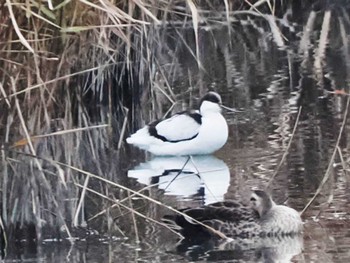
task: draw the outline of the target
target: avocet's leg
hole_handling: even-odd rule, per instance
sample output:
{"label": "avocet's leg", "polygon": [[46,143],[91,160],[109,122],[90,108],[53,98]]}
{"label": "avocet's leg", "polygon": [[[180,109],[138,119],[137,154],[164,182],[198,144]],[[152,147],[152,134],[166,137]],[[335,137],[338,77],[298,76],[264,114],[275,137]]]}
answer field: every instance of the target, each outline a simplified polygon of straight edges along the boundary
{"label": "avocet's leg", "polygon": [[192,160],[191,161],[197,172],[197,174],[196,174],[200,179],[202,183],[204,186],[204,192],[205,190],[206,189],[207,189],[210,195],[217,201],[215,196],[212,191],[211,191],[209,187],[203,179],[200,174],[200,172],[196,166],[192,156],[190,156],[188,157]]}
{"label": "avocet's leg", "polygon": [[165,190],[170,186],[173,181],[175,181],[176,178],[181,174],[188,163],[191,157],[192,156],[188,156],[187,160],[186,161],[182,167],[179,171],[175,176],[169,183],[165,188],[164,190]]}
{"label": "avocet's leg", "polygon": [[192,155],[189,155],[189,159],[190,159],[193,165],[197,172],[196,174],[199,178],[202,182],[202,179],[200,175],[200,173],[196,165],[195,164],[194,160],[193,159]]}

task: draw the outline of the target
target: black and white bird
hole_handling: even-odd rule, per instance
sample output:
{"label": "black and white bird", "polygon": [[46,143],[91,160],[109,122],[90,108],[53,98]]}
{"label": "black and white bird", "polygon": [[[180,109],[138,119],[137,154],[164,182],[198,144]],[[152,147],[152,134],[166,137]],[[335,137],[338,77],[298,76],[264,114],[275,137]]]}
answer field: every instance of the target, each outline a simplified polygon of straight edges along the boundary
{"label": "black and white bird", "polygon": [[226,143],[228,136],[228,128],[227,123],[221,112],[221,98],[219,94],[215,92],[208,92],[201,100],[199,111],[188,111],[178,113],[169,118],[152,122],[139,130],[127,139],[127,143],[132,144],[155,155],[199,155],[210,154],[218,150]]}
{"label": "black and white bird", "polygon": [[256,190],[251,193],[250,204],[246,206],[241,203],[233,201],[226,201],[214,203],[209,205],[197,208],[191,208],[182,210],[187,216],[177,214],[165,216],[163,220],[171,227],[179,231],[185,238],[194,239],[204,239],[217,236],[206,227],[196,222],[196,220],[222,233],[230,238],[239,239],[250,239],[270,237],[281,237],[297,235],[302,232],[303,224],[299,213],[295,210],[289,207],[282,205],[277,205],[265,191]]}

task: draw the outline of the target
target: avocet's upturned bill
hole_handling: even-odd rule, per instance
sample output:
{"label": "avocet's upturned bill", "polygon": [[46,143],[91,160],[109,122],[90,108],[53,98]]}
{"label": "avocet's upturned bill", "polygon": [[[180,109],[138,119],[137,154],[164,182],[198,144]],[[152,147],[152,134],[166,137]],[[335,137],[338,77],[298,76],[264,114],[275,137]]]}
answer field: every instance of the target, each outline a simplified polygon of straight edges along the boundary
{"label": "avocet's upturned bill", "polygon": [[228,136],[228,128],[227,123],[221,112],[221,98],[219,94],[215,92],[209,92],[202,98],[199,110],[182,112],[176,114],[169,118],[152,122],[139,130],[127,139],[127,143],[132,144],[155,155],[199,155],[210,154],[220,149],[226,143]]}

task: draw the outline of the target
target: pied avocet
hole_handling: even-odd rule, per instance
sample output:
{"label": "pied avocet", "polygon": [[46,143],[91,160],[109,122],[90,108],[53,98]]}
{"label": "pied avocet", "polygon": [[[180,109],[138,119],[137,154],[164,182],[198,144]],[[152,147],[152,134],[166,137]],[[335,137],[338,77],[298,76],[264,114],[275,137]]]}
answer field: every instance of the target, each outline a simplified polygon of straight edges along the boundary
{"label": "pied avocet", "polygon": [[199,111],[187,111],[178,113],[169,118],[152,122],[139,130],[127,139],[127,143],[132,144],[155,155],[199,155],[210,154],[218,150],[226,143],[228,136],[228,128],[227,123],[221,112],[221,98],[219,94],[211,91],[204,96],[201,100]]}

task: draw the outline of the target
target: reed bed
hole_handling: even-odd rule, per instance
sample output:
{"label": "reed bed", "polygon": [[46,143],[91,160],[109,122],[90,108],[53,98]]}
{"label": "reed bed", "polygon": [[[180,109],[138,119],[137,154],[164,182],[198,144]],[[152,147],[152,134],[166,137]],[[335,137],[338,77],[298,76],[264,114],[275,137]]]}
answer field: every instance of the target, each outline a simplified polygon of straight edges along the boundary
{"label": "reed bed", "polygon": [[[130,158],[128,150],[124,145],[125,133],[135,129],[143,121],[163,116],[165,108],[179,107],[178,100],[186,96],[187,100],[204,92],[203,80],[210,61],[201,53],[203,33],[214,34],[215,27],[224,27],[236,45],[250,45],[252,51],[259,49],[258,40],[265,34],[271,36],[264,41],[275,43],[276,51],[288,49],[288,38],[296,38],[295,34],[285,32],[283,15],[297,7],[310,7],[312,1],[301,1],[292,5],[286,1],[180,1],[84,1],[19,1],[7,0],[0,5],[0,51],[0,139],[1,149],[0,188],[1,198],[0,237],[2,245],[23,238],[39,240],[49,237],[78,237],[77,229],[90,227],[102,234],[138,237],[137,217],[144,218],[157,224],[161,224],[145,211],[136,210],[132,196],[140,196],[143,202],[150,202],[162,206],[158,199],[149,197],[150,191],[129,183],[123,176]],[[349,17],[344,13],[336,22],[332,22],[332,11],[325,11],[323,18],[311,10],[308,19],[295,27],[303,33],[295,53],[303,55],[305,65],[313,61],[316,75],[322,85],[323,60],[327,42],[332,36],[329,27],[338,23],[343,41],[339,45],[348,46],[346,34],[349,30]],[[197,65],[196,71],[189,73],[182,67],[176,54],[180,44],[176,43],[178,39]],[[171,87],[178,82],[178,74],[187,80],[179,86],[188,87],[182,92]],[[118,225],[115,220],[124,216],[133,221],[132,226]],[[243,25],[249,20],[252,34],[245,35]],[[314,58],[310,56],[310,44],[318,46]],[[310,28],[319,36],[319,40],[310,34]],[[295,25],[290,23],[289,27],[291,33]],[[348,47],[344,51],[348,58]]]}

